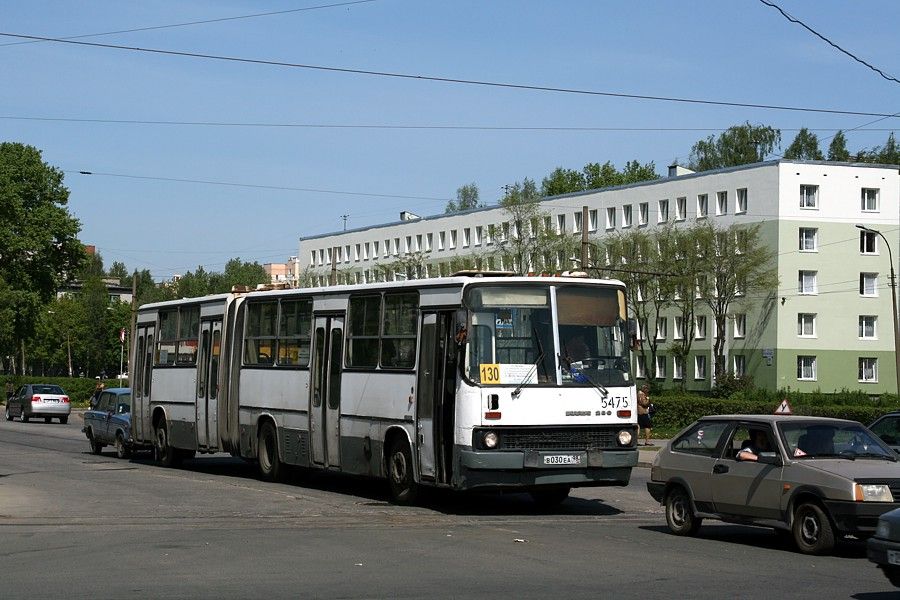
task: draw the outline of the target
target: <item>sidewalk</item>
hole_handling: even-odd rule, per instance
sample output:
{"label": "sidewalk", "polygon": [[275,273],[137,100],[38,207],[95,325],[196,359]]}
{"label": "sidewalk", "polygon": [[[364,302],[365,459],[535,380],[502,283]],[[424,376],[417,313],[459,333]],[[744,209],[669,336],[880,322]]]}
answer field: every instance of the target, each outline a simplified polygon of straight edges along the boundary
{"label": "sidewalk", "polygon": [[658,452],[669,440],[657,439],[650,438],[651,446],[638,446],[639,453],[638,466],[641,467],[650,467]]}

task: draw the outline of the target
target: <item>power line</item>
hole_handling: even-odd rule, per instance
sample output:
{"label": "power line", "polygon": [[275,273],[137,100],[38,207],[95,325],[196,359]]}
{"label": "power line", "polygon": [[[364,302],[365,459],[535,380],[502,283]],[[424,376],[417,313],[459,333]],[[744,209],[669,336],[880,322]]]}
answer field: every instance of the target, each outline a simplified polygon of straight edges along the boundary
{"label": "power line", "polygon": [[327,189],[280,186],[257,184],[250,184],[209,180],[147,176],[79,170],[64,170],[65,173],[95,176],[100,176],[144,180],[200,184],[256,189],[263,189],[283,191],[293,191],[382,198],[392,198],[433,201],[446,201],[450,198],[440,198],[432,197],[374,193]]}
{"label": "power line", "polygon": [[[66,37],[59,39],[70,40],[113,35],[181,27],[262,17],[280,15],[322,9],[373,2],[377,0],[356,0],[351,1],[293,9],[219,18],[145,27],[120,30]],[[43,40],[31,40],[1,44],[0,47],[37,43]]]}
{"label": "power line", "polygon": [[[28,121],[139,125],[192,126],[248,128],[345,129],[392,130],[442,130],[487,131],[614,132],[711,132],[726,131],[730,127],[617,127],[583,126],[499,126],[477,125],[424,125],[378,124],[245,122],[118,119],[0,115],[0,119]],[[866,124],[850,129],[832,128],[805,128],[809,131],[831,132],[860,130]],[[894,127],[863,130],[874,132],[895,131]],[[867,123],[870,124],[900,115],[896,113]],[[779,131],[791,132],[800,131],[801,128],[783,128]]]}
{"label": "power line", "polygon": [[898,79],[888,75],[878,68],[848,51],[826,37],[816,31],[798,19],[787,13],[777,5],[767,0],[758,0],[763,4],[773,8],[779,12],[789,21],[799,25],[814,35],[827,43],[839,51],[874,71],[887,80],[900,83]]}
{"label": "power line", "polygon": [[248,64],[273,66],[348,74],[366,75],[402,79],[479,86],[486,87],[607,97],[671,102],[693,104],[817,113],[881,117],[890,117],[894,115],[883,113],[748,103],[637,94],[522,84],[410,74],[404,73],[359,69],[236,57],[160,49],[135,47],[39,36],[0,32],[0,36],[24,39],[55,42],[65,44],[131,51],[152,54],[193,58]]}

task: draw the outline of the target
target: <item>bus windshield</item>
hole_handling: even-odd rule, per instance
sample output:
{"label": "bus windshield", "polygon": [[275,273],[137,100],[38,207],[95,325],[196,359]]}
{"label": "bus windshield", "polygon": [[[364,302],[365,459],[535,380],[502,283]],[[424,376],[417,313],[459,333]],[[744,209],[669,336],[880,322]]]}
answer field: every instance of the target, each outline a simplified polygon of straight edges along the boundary
{"label": "bus windshield", "polygon": [[471,312],[471,327],[468,333],[467,377],[476,383],[517,385],[557,384],[557,363],[561,385],[607,386],[628,385],[629,380],[623,294],[616,288],[572,284],[556,287],[557,316],[553,319],[549,286],[490,286],[470,288],[466,295],[466,304]]}

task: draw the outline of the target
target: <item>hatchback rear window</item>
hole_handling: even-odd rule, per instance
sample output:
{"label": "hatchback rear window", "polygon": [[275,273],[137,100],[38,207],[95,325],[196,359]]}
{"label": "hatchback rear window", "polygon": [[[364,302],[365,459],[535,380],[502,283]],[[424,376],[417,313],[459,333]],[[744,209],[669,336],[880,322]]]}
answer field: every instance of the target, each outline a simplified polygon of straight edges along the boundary
{"label": "hatchback rear window", "polygon": [[715,450],[723,433],[728,428],[728,422],[711,422],[703,421],[695,424],[686,432],[673,442],[671,448],[675,451],[684,452],[708,456],[713,456]]}

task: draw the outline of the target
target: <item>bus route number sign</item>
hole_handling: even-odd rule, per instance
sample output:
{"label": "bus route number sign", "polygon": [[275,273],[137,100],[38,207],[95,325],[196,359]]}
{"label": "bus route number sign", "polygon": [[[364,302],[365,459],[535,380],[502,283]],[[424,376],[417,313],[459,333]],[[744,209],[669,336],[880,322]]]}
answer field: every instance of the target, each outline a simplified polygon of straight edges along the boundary
{"label": "bus route number sign", "polygon": [[499,364],[480,364],[480,380],[482,384],[497,384],[501,383],[500,378],[500,371]]}

